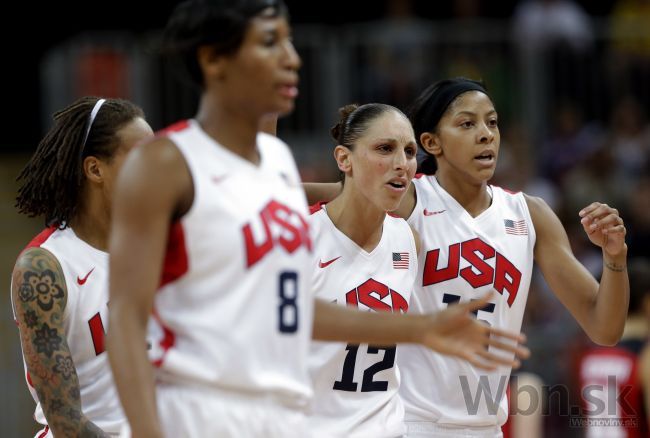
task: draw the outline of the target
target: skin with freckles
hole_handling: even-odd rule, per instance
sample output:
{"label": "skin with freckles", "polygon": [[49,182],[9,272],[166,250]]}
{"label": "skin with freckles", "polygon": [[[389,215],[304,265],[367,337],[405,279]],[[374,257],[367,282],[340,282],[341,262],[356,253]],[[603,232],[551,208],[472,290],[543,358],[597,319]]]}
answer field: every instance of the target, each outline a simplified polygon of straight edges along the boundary
{"label": "skin with freckles", "polygon": [[[482,84],[463,78],[454,78],[441,81],[424,90],[411,107],[409,115],[419,147],[427,154],[419,170],[428,174],[414,180],[395,213],[406,219],[421,236],[422,246],[420,261],[425,263],[413,294],[419,312],[445,309],[449,303],[474,299],[479,288],[494,286],[499,294],[491,302],[494,306],[478,312],[478,316],[498,326],[516,330],[521,326],[525,301],[529,285],[512,280],[530,274],[534,262],[551,289],[593,341],[603,345],[614,345],[622,334],[629,298],[629,283],[626,270],[627,251],[625,225],[617,209],[598,201],[586,206],[576,215],[590,241],[602,250],[603,272],[599,281],[575,258],[564,226],[543,199],[521,193],[511,193],[488,184],[495,171],[500,145],[498,114],[492,101]],[[473,395],[482,373],[474,368],[460,368],[457,363],[415,348],[412,354],[402,355],[405,361],[403,387],[409,386],[405,393],[407,422],[448,423],[469,427],[493,426],[496,437],[498,427],[507,417],[507,406],[495,412],[484,408],[479,415],[469,413],[458,376],[471,376],[470,389]],[[309,201],[331,199],[341,189],[336,185],[306,185]],[[494,374],[493,394],[497,393],[499,377],[510,375],[508,370]],[[520,288],[507,291],[505,286],[519,284]],[[431,373],[422,372],[428,367]]]}
{"label": "skin with freckles", "polygon": [[[391,106],[381,104],[349,105],[340,109],[341,119],[331,130],[336,143],[334,157],[344,179],[343,190],[335,199],[315,211],[310,218],[310,226],[315,237],[314,243],[317,254],[324,258],[315,269],[314,284],[316,297],[339,305],[356,307],[366,312],[406,312],[418,270],[417,261],[420,244],[420,237],[403,219],[386,215],[398,207],[409,188],[416,169],[417,146],[411,124],[402,112]],[[317,436],[375,436],[379,433],[378,425],[382,425],[381,436],[400,436],[404,433],[402,403],[398,394],[400,375],[395,360],[396,353],[402,346],[378,346],[348,343],[332,345],[316,344],[311,348],[310,373],[316,390],[311,414]],[[490,294],[477,301],[449,307],[436,313],[445,335],[429,346],[441,353],[462,358],[480,368],[492,369],[491,362],[513,365],[511,358],[488,352],[480,342],[480,333],[488,327],[466,314],[467,305],[479,309],[488,302]],[[511,336],[502,337],[503,332],[490,330],[494,348],[512,352]],[[395,251],[400,251],[403,269],[397,269],[391,263]],[[364,379],[358,383],[354,376],[363,371]],[[370,290],[377,298],[364,295]],[[390,294],[382,294],[381,290],[390,290]],[[358,297],[351,300],[351,291]]]}
{"label": "skin with freckles", "polygon": [[[306,220],[308,211],[294,159],[285,143],[259,132],[270,118],[289,113],[294,107],[301,61],[293,45],[286,9],[281,1],[189,0],[177,6],[163,34],[170,52],[177,55],[202,93],[194,119],[179,122],[129,155],[117,178],[110,244],[110,280],[111,308],[108,338],[108,353],[120,397],[134,437],[185,436],[219,436],[302,437],[308,435],[304,407],[311,393],[306,364],[310,338],[372,344],[416,343],[470,360],[487,367],[516,363],[515,357],[502,358],[485,351],[489,345],[523,357],[527,350],[503,343],[503,338],[521,342],[519,334],[492,330],[471,319],[470,312],[485,304],[485,300],[459,305],[439,314],[411,315],[382,312],[362,312],[313,298],[310,288],[313,247]],[[414,166],[405,167],[415,149],[410,136],[408,148],[395,148],[393,168],[389,168],[381,147],[372,150],[389,179],[381,181],[376,166],[369,181],[373,188],[381,187],[384,193],[371,201],[393,209]],[[148,329],[156,338],[153,365],[142,348]],[[392,187],[397,177],[403,188]]]}

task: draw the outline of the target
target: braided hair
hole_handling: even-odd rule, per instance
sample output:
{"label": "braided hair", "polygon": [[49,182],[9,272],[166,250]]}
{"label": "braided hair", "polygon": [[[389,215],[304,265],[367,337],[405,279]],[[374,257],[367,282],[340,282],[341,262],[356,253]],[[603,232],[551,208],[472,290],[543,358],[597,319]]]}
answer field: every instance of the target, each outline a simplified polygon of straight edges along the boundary
{"label": "braided hair", "polygon": [[44,216],[46,226],[56,225],[63,230],[76,213],[79,205],[82,185],[85,179],[83,168],[83,160],[88,156],[94,156],[110,162],[120,146],[119,130],[136,118],[144,118],[144,113],[142,109],[129,101],[121,99],[106,99],[92,121],[90,114],[100,98],[94,97],[83,97],[53,115],[54,124],[39,144],[35,152],[16,179],[21,182],[16,199],[16,206],[19,212],[31,217]]}

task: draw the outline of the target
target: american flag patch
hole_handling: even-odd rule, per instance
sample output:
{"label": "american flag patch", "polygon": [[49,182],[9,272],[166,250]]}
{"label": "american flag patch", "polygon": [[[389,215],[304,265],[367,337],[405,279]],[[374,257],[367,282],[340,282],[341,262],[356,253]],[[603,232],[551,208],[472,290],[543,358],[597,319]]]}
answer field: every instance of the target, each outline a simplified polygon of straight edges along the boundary
{"label": "american flag patch", "polygon": [[505,230],[506,234],[517,235],[528,235],[528,229],[525,220],[520,220],[504,219]]}
{"label": "american flag patch", "polygon": [[407,252],[393,252],[392,256],[393,264],[393,268],[396,269],[408,269],[409,267],[409,253]]}

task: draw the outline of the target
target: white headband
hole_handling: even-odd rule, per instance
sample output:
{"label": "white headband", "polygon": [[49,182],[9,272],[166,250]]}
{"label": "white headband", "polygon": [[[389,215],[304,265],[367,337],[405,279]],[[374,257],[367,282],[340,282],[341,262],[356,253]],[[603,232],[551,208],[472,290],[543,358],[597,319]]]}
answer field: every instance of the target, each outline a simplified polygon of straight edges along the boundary
{"label": "white headband", "polygon": [[82,146],[82,152],[85,148],[86,142],[91,128],[94,121],[101,107],[104,103],[106,100],[102,98],[98,99],[92,110],[90,114],[89,121],[85,134]]}

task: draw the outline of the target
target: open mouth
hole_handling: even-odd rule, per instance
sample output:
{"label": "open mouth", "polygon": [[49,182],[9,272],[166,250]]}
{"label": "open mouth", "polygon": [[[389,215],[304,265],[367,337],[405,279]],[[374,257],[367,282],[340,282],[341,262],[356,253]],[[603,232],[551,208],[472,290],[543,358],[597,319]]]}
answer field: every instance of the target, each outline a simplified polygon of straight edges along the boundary
{"label": "open mouth", "polygon": [[407,185],[406,181],[400,178],[396,179],[394,179],[390,180],[387,184],[393,188],[400,190],[401,189],[405,189]]}
{"label": "open mouth", "polygon": [[475,156],[475,159],[482,161],[490,161],[494,159],[494,153],[490,151],[487,151],[483,152],[479,155]]}
{"label": "open mouth", "polygon": [[292,98],[296,98],[298,95],[298,90],[297,86],[288,84],[279,87],[280,91],[281,94],[286,97]]}

